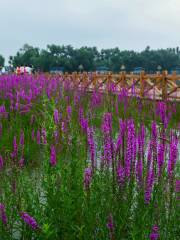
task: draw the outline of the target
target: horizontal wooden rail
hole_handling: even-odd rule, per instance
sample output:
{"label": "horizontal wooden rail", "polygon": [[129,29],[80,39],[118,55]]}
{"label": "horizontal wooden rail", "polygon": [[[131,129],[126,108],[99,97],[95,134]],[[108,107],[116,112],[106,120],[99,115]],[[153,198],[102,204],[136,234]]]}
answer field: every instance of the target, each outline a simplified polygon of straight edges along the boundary
{"label": "horizontal wooden rail", "polygon": [[75,87],[84,87],[83,89],[89,90],[93,91],[95,89],[99,89],[99,91],[106,92],[111,85],[115,87],[117,92],[124,88],[128,91],[134,87],[136,95],[142,98],[147,97],[152,98],[152,96],[158,99],[169,100],[167,99],[180,100],[180,75],[172,74],[168,74],[167,71],[162,71],[162,73],[152,74],[146,74],[144,71],[139,74],[127,74],[124,70],[118,74],[109,73],[107,74],[89,73],[83,72],[85,73],[77,73],[77,72],[70,74],[65,73],[63,76],[66,79],[71,79]]}

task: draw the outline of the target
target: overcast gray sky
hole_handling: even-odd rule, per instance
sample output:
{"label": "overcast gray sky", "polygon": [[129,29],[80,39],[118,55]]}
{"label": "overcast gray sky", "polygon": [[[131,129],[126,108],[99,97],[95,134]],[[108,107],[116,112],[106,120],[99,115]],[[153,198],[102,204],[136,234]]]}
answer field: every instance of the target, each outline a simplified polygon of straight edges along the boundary
{"label": "overcast gray sky", "polygon": [[0,0],[0,53],[6,57],[13,54],[26,43],[43,48],[52,43],[65,45],[70,44],[75,47],[86,46],[97,46],[98,49],[105,48],[110,48],[118,46],[121,49],[126,49],[143,50],[148,44],[153,48],[163,48],[180,46],[180,0],[29,0]]}

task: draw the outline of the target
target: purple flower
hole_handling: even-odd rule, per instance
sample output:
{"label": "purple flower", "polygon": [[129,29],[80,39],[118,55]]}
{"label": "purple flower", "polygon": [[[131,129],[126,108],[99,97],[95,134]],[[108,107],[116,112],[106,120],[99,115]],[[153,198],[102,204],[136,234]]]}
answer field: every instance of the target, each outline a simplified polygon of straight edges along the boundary
{"label": "purple flower", "polygon": [[57,109],[55,109],[54,112],[54,121],[57,126],[59,122],[59,113]]}
{"label": "purple flower", "polygon": [[62,132],[65,132],[66,130],[65,123],[66,122],[62,121],[61,128]]}
{"label": "purple flower", "polygon": [[91,98],[91,106],[92,108],[96,107],[101,104],[101,93],[96,91],[97,90],[94,90],[92,95]]}
{"label": "purple flower", "polygon": [[159,230],[159,227],[156,225],[155,224],[152,228],[152,231],[150,235],[150,240],[157,240],[159,237],[159,232],[158,234]]}
{"label": "purple flower", "polygon": [[37,137],[36,135],[37,144],[40,145],[41,141],[41,135],[40,130],[37,130]]}
{"label": "purple flower", "polygon": [[87,130],[88,125],[88,121],[85,117],[84,119],[84,115],[83,108],[80,108],[79,111],[79,122],[82,129],[86,132]]}
{"label": "purple flower", "polygon": [[108,218],[107,228],[108,228],[110,236],[110,239],[113,239],[114,228],[113,217],[111,213]]}
{"label": "purple flower", "polygon": [[136,176],[137,180],[140,185],[142,184],[143,176],[143,160],[142,162],[143,157],[143,153],[144,141],[142,133],[139,133],[138,136],[138,158],[136,162]]}
{"label": "purple flower", "polygon": [[169,177],[172,177],[174,170],[175,165],[178,157],[178,142],[176,138],[174,137],[176,136],[172,136],[170,144],[170,151],[168,163],[168,173]]}
{"label": "purple flower", "polygon": [[24,131],[22,129],[20,136],[20,145],[22,145],[23,147],[24,143]]}
{"label": "purple flower", "polygon": [[0,156],[0,169],[2,169],[4,165],[3,159],[1,155]]}
{"label": "purple flower", "polygon": [[150,236],[150,240],[157,240],[159,238],[159,234],[157,233],[151,233]]}
{"label": "purple flower", "polygon": [[134,172],[135,167],[136,149],[136,141],[135,128],[133,120],[129,119],[127,123],[127,145],[125,159],[125,167],[126,177],[130,177],[131,171],[131,169],[133,174]]}
{"label": "purple flower", "polygon": [[92,178],[92,170],[89,166],[88,168],[85,168],[84,173],[84,187],[86,191],[89,190],[90,185]]}
{"label": "purple flower", "polygon": [[93,134],[93,128],[89,128],[88,126],[87,131],[87,139],[89,148],[91,161],[93,169],[96,167],[95,156],[95,144]]}
{"label": "purple flower", "polygon": [[21,214],[20,214],[23,221],[30,226],[33,230],[37,230],[39,227],[35,219],[29,215],[29,214],[25,212],[21,212]]}
{"label": "purple flower", "polygon": [[112,114],[110,113],[105,113],[103,119],[102,127],[101,127],[104,137],[104,151],[103,155],[106,165],[109,167],[113,160],[113,152],[114,150],[113,143],[111,135],[112,131]]}
{"label": "purple flower", "polygon": [[152,123],[151,130],[152,128],[151,133],[151,148],[153,156],[153,163],[154,165],[157,161],[157,137],[158,135],[156,123],[154,120]]}
{"label": "purple flower", "polygon": [[161,120],[164,125],[165,128],[167,128],[168,123],[167,108],[167,104],[163,102],[159,102],[157,106],[157,111],[156,111],[158,115],[159,115]]}
{"label": "purple flower", "polygon": [[120,165],[117,169],[117,180],[118,184],[120,187],[124,184],[125,180],[125,169],[121,166]]}
{"label": "purple flower", "polygon": [[50,158],[50,162],[51,166],[56,166],[57,162],[56,155],[56,151],[54,146],[52,145],[51,144],[51,149]]}
{"label": "purple flower", "polygon": [[150,168],[147,174],[146,180],[145,195],[145,203],[148,204],[150,203],[152,190],[153,186],[154,178],[154,173],[153,169]]}
{"label": "purple flower", "polygon": [[108,221],[107,226],[110,231],[113,231],[114,227],[113,222],[113,217],[111,213],[108,218]]}
{"label": "purple flower", "polygon": [[180,180],[176,180],[175,190],[177,194],[178,193],[180,192]]}
{"label": "purple flower", "polygon": [[24,167],[24,158],[22,157],[19,162],[19,165],[21,168]]}
{"label": "purple flower", "polygon": [[158,175],[160,178],[162,171],[162,169],[164,162],[165,146],[163,143],[160,143],[158,146],[158,156],[157,160],[158,164]]}
{"label": "purple flower", "polygon": [[72,119],[71,118],[72,113],[72,109],[70,105],[68,107],[67,105],[67,110],[68,120]]}
{"label": "purple flower", "polygon": [[112,129],[112,114],[110,113],[105,113],[103,117],[102,131],[104,134],[108,134],[111,133]]}
{"label": "purple flower", "polygon": [[16,139],[16,136],[14,136],[13,143],[13,156],[16,157],[17,157],[18,153],[18,147]]}
{"label": "purple flower", "polygon": [[0,203],[0,214],[1,220],[5,226],[7,223],[7,218],[5,210],[5,208],[4,204]]}
{"label": "purple flower", "polygon": [[31,135],[32,141],[36,140],[35,139],[35,132],[33,128]]}

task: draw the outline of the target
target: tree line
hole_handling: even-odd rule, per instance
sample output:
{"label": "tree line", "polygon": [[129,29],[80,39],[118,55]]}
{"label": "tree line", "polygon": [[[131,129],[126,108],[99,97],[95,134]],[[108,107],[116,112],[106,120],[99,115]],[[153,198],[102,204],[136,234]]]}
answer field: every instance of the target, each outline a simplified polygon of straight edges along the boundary
{"label": "tree line", "polygon": [[[132,71],[136,67],[140,67],[144,68],[146,72],[151,72],[157,71],[157,66],[160,65],[162,69],[165,69],[169,71],[176,67],[180,67],[180,51],[179,47],[173,48],[162,49],[154,50],[147,46],[143,51],[139,52],[131,50],[125,50],[121,51],[118,47],[109,49],[105,49],[99,50],[95,47],[87,47],[75,48],[70,45],[47,45],[46,49],[41,49],[25,44],[15,55],[9,57],[9,64],[15,67],[23,65],[32,66],[36,70],[47,72],[54,68],[62,67],[64,71],[71,72],[78,71],[81,65],[81,70],[88,71],[95,71],[101,67],[106,67],[110,71],[119,72],[122,65],[126,66],[125,67],[126,71]],[[4,59],[0,54],[0,65],[4,65]]]}

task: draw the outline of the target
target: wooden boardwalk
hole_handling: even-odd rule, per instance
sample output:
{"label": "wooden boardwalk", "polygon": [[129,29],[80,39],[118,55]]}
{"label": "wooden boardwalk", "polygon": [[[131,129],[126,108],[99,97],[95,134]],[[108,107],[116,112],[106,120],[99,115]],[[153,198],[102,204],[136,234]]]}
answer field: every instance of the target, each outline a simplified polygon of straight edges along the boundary
{"label": "wooden boardwalk", "polygon": [[92,91],[95,89],[102,92],[106,92],[109,88],[114,88],[114,92],[119,93],[123,88],[127,90],[129,96],[134,95],[144,98],[154,99],[161,100],[169,100],[180,101],[180,75],[176,75],[176,73],[168,74],[166,70],[161,73],[153,74],[146,74],[145,72],[141,72],[139,75],[133,74],[126,74],[126,72],[121,72],[118,74],[114,74],[110,73],[106,74],[88,73],[84,72],[84,73],[76,73],[69,74],[65,73],[63,76],[64,79],[69,79],[73,85],[81,89],[84,89],[88,91]]}

